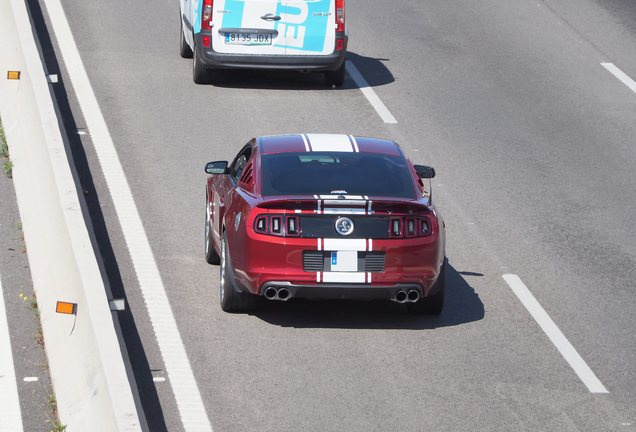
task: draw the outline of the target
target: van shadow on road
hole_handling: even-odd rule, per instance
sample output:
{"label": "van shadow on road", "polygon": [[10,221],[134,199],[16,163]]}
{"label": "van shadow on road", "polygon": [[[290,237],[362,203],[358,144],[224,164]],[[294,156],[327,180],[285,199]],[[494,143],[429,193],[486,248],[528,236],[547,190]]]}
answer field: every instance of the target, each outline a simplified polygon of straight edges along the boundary
{"label": "van shadow on road", "polygon": [[453,326],[484,319],[484,306],[478,295],[462,275],[483,276],[479,273],[469,272],[459,272],[447,262],[447,280],[445,306],[441,316],[425,316],[408,314],[405,305],[389,301],[311,301],[300,299],[293,299],[285,303],[264,301],[253,315],[266,322],[284,327],[305,328],[339,328],[362,329],[399,329],[422,330]]}
{"label": "van shadow on road", "polygon": [[[225,88],[274,90],[329,90],[333,89],[325,84],[324,72],[304,72],[293,70],[255,69],[229,69],[213,71],[213,84],[200,86],[204,89],[208,87],[212,88],[216,87]],[[366,80],[370,87],[374,87],[388,84],[394,81],[394,77],[384,63],[389,60],[362,56],[352,52],[347,52],[346,61],[351,61]],[[347,73],[343,87],[339,88],[345,90],[358,88],[352,78]]]}

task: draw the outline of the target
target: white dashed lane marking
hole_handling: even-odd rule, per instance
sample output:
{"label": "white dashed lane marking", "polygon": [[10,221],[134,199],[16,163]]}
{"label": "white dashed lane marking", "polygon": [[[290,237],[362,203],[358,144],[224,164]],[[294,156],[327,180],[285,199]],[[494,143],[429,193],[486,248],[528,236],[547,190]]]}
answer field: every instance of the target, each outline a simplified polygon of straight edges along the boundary
{"label": "white dashed lane marking", "polygon": [[503,274],[504,279],[541,328],[559,351],[564,358],[587,387],[591,393],[608,393],[608,391],[603,385],[586,363],[543,308],[518,276],[513,274]]}
{"label": "white dashed lane marking", "polygon": [[346,69],[348,73],[376,111],[385,123],[395,124],[398,122],[372,89],[356,67],[351,61],[346,61]]}
{"label": "white dashed lane marking", "polygon": [[176,323],[160,274],[122,166],[110,134],[89,80],[60,1],[56,0],[45,0],[46,6],[61,53],[80,106],[107,184],[126,241],[157,341],[185,431],[213,431],[211,426],[180,335]]}
{"label": "white dashed lane marking", "polygon": [[601,63],[601,65],[607,69],[611,73],[622,82],[629,88],[636,93],[636,82],[632,79],[626,74],[612,63]]}

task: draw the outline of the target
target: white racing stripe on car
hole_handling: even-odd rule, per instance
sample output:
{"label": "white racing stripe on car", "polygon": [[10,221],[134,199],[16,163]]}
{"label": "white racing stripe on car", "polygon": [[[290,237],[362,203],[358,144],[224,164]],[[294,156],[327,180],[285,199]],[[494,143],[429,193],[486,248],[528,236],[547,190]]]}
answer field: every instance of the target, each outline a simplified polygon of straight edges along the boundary
{"label": "white racing stripe on car", "polygon": [[323,198],[325,207],[330,206],[338,206],[342,205],[345,200],[346,204],[350,206],[357,206],[364,209],[366,207],[367,201],[362,199],[360,195],[360,199],[356,199],[346,198],[344,200],[340,199],[325,199]]}
{"label": "white racing stripe on car", "polygon": [[324,208],[324,209],[321,214],[350,214],[348,215],[355,214],[366,214],[366,208]]}
{"label": "white racing stripe on car", "polygon": [[112,139],[89,80],[60,1],[56,0],[46,0],[45,5],[66,66],[98,158],[122,229],[139,284],[155,334],[157,342],[173,392],[178,411],[185,431],[213,431],[210,423],[179,332],[173,312],[128,182]]}
{"label": "white racing stripe on car", "polygon": [[[372,213],[370,200],[368,202],[368,196],[352,195],[322,195],[318,196],[314,195],[317,200],[317,208],[316,213],[319,214],[370,214]],[[347,207],[337,207],[346,202]]]}
{"label": "white racing stripe on car", "polygon": [[[333,251],[372,251],[373,244],[372,239],[355,239],[333,238],[327,238],[325,239],[318,239],[318,250]],[[317,282],[332,283],[371,283],[372,279],[372,273],[368,272],[349,272],[336,271],[332,272],[317,272]]]}
{"label": "white racing stripe on car", "polygon": [[348,136],[344,135],[313,134],[308,134],[306,137],[312,152],[313,151],[324,151],[347,152],[352,152],[357,151]]}
{"label": "white racing stripe on car", "polygon": [[306,135],[302,135],[302,137],[305,147],[306,151],[309,152],[311,151],[311,147]]}
{"label": "white racing stripe on car", "polygon": [[[343,196],[345,200],[365,200],[365,202],[361,204],[366,204],[366,196],[356,195],[322,195],[316,196],[317,195],[314,196],[324,200],[341,200],[340,196]],[[341,202],[339,201],[334,201],[332,204],[334,203],[341,204]],[[353,203],[349,203],[347,204],[351,204]]]}
{"label": "white racing stripe on car", "polygon": [[354,152],[359,152],[359,150],[357,142],[354,136],[349,135],[349,138],[352,143],[352,144],[354,148]]}

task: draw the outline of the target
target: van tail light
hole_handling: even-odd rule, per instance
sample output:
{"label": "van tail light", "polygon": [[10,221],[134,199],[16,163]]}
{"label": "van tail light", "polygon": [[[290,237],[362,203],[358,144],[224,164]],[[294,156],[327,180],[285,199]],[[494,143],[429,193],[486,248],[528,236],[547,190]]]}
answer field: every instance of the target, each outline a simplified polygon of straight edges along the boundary
{"label": "van tail light", "polygon": [[212,18],[212,14],[213,0],[203,0],[203,6],[201,22],[201,30],[210,30],[212,25],[210,25]]}
{"label": "van tail light", "polygon": [[336,31],[339,32],[344,32],[345,30],[345,10],[344,1],[346,0],[336,0],[336,24],[337,26]]}

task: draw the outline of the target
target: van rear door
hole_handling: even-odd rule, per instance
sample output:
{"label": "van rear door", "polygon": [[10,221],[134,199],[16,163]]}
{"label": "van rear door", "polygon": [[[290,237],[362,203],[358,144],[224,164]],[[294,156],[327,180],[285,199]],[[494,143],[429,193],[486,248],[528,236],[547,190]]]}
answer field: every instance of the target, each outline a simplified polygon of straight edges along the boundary
{"label": "van rear door", "polygon": [[287,0],[287,12],[278,24],[279,31],[285,35],[286,55],[325,55],[333,52],[335,40],[335,0]]}
{"label": "van rear door", "polygon": [[214,50],[221,53],[248,54],[262,54],[285,55],[285,50],[284,38],[277,32],[276,26],[285,7],[286,0],[214,0],[212,42]]}
{"label": "van rear door", "polygon": [[221,53],[265,55],[320,55],[332,53],[335,41],[335,0],[214,0],[212,42],[214,50]]}

